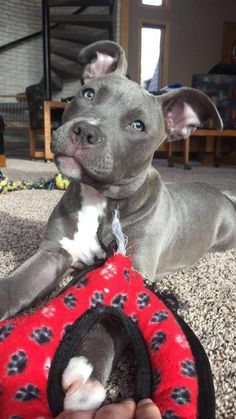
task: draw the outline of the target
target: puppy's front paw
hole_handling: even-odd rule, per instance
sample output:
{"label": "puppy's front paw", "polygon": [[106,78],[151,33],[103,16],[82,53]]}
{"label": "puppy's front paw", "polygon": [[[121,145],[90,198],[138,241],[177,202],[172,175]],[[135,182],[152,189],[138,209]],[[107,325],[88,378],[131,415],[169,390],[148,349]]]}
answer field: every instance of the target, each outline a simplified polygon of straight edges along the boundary
{"label": "puppy's front paw", "polygon": [[66,369],[64,370],[62,378],[62,385],[65,392],[64,406],[64,410],[72,410],[70,411],[96,409],[100,407],[106,396],[106,392],[104,388],[99,381],[89,378],[93,370],[93,366],[90,364],[86,358],[81,356],[82,357],[73,357],[70,361]]}

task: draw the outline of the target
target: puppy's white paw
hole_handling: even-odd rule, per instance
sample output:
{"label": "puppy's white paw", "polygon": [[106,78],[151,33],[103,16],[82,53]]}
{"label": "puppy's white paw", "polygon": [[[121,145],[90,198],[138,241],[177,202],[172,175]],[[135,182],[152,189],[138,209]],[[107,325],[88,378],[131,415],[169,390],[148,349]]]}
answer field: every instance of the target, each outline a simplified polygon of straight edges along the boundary
{"label": "puppy's white paw", "polygon": [[93,367],[89,362],[86,357],[82,356],[78,357],[75,357],[71,358],[67,366],[63,372],[62,377],[62,383],[63,389],[67,392],[72,384],[77,381],[84,383],[87,381],[91,374],[93,370]]}
{"label": "puppy's white paw", "polygon": [[64,410],[76,411],[79,410],[89,410],[98,409],[101,405],[105,399],[106,393],[104,388],[101,383],[96,380],[89,379],[85,384],[81,384],[77,386],[75,385],[73,393],[71,391],[65,395],[64,402]]}
{"label": "puppy's white paw", "polygon": [[93,367],[85,357],[81,356],[82,357],[73,357],[64,371],[62,377],[62,385],[65,392],[64,409],[73,411],[80,410],[84,410],[97,409],[101,405],[105,398],[106,392],[103,386],[96,380],[89,378],[93,370]]}

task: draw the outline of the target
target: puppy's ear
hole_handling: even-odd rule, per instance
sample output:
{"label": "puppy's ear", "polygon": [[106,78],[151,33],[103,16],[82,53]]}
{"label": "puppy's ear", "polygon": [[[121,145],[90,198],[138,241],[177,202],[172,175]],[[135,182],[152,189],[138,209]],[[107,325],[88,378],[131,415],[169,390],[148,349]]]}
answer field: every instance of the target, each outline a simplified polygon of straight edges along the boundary
{"label": "puppy's ear", "polygon": [[122,49],[120,45],[115,42],[111,41],[98,41],[82,49],[79,54],[78,59],[79,63],[84,67],[83,74],[84,79],[96,78],[103,75],[113,72],[120,75],[126,75],[127,63],[124,50]]}
{"label": "puppy's ear", "polygon": [[161,100],[167,136],[168,141],[174,141],[180,139],[187,138],[196,128],[203,126],[210,118],[213,122],[215,129],[223,129],[223,124],[218,111],[213,103],[206,94],[198,90],[190,88],[180,88],[182,89],[177,89],[158,97],[159,100]]}

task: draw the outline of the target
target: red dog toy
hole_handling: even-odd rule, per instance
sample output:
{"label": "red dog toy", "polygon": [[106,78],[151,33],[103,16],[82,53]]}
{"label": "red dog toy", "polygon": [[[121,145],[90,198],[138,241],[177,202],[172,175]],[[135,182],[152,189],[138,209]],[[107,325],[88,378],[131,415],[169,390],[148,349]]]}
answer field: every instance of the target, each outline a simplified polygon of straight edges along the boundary
{"label": "red dog toy", "polygon": [[136,400],[146,397],[151,397],[160,409],[163,419],[194,418],[214,419],[214,393],[210,369],[206,354],[195,336],[185,323],[166,306],[164,302],[145,287],[141,276],[135,271],[129,258],[120,254],[115,254],[100,267],[83,274],[73,280],[66,289],[53,300],[35,312],[2,322],[0,326],[0,389],[1,419],[49,419],[62,412],[64,396],[61,385],[61,376],[79,341],[101,316],[116,316],[123,324],[134,350],[137,368],[137,389]]}

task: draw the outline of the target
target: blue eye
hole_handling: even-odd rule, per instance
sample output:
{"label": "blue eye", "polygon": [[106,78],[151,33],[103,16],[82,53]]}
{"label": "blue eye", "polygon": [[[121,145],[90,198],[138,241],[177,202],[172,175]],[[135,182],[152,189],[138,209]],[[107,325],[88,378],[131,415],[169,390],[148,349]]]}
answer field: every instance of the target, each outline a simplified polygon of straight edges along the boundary
{"label": "blue eye", "polygon": [[90,100],[94,100],[93,99],[95,95],[95,94],[94,90],[90,88],[87,88],[83,90],[83,95],[86,99]]}
{"label": "blue eye", "polygon": [[136,131],[140,132],[145,131],[145,127],[144,123],[140,120],[136,120],[134,121],[133,121],[131,125]]}

